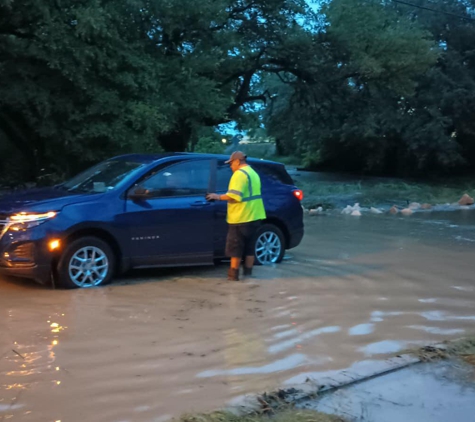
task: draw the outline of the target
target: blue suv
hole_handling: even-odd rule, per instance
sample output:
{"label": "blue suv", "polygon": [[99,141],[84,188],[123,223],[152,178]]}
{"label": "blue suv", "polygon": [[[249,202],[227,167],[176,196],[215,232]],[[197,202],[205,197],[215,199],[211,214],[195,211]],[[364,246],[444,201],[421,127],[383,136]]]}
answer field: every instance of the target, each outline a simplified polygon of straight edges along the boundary
{"label": "blue suv", "polygon": [[[42,283],[51,281],[61,288],[93,287],[109,283],[114,275],[135,268],[198,265],[207,265],[225,257],[224,249],[227,230],[225,202],[206,202],[205,195],[209,192],[225,193],[232,173],[223,156],[209,154],[171,153],[155,155],[130,154],[110,159],[93,167],[64,183],[50,188],[29,190],[0,198],[0,274],[30,278]],[[298,245],[303,237],[303,212],[300,203],[303,194],[295,185],[283,165],[269,161],[248,159],[249,164],[260,174],[267,217],[256,238],[255,251],[257,264],[279,263],[283,258],[285,251]]]}

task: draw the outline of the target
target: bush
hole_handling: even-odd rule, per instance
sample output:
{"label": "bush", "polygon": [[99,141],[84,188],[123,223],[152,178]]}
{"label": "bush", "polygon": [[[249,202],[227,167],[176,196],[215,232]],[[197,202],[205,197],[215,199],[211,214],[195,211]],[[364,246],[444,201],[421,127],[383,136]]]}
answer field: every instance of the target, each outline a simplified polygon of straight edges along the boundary
{"label": "bush", "polygon": [[304,156],[303,161],[302,161],[305,168],[314,168],[320,164],[322,160],[321,161],[321,156],[320,151],[308,151]]}
{"label": "bush", "polygon": [[194,152],[200,153],[223,154],[225,149],[225,147],[221,142],[214,138],[210,137],[201,137],[196,144],[194,148]]}

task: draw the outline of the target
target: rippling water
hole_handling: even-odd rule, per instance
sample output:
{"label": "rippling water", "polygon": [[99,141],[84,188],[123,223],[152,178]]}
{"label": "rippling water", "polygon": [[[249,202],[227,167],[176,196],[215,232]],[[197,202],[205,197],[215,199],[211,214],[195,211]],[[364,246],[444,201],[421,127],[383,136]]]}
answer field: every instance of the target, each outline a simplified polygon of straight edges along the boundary
{"label": "rippling water", "polygon": [[366,364],[411,347],[475,332],[475,282],[473,277],[475,244],[475,214],[448,213],[440,215],[402,217],[386,216],[318,216],[307,220],[307,233],[302,245],[289,253],[289,257],[278,267],[255,268],[257,279],[244,283],[231,283],[223,280],[227,268],[159,270],[135,274],[109,287],[82,291],[51,291],[27,282],[0,279],[0,420],[27,421],[162,421],[185,412],[211,410],[238,396],[304,380],[362,362]]}

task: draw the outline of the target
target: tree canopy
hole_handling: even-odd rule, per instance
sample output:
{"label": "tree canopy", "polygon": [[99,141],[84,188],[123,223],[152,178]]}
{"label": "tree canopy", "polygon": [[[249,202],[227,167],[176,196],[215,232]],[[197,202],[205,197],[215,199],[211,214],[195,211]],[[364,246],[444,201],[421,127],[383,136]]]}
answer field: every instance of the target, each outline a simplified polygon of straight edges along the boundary
{"label": "tree canopy", "polygon": [[0,0],[0,126],[3,139],[20,149],[33,176],[46,163],[64,170],[65,165],[81,164],[123,151],[138,150],[184,150],[195,127],[216,125],[237,118],[247,104],[265,100],[264,94],[253,95],[250,90],[258,72],[285,69],[298,73],[300,60],[310,60],[312,35],[307,25],[309,9],[304,0],[202,0],[129,0],[117,3],[105,0],[72,0],[36,1]]}
{"label": "tree canopy", "polygon": [[392,2],[377,2],[370,0],[334,0],[321,11],[327,16],[327,30],[321,34],[322,41],[333,47],[328,61],[334,70],[320,72],[333,78],[310,86],[294,79],[288,87],[271,80],[271,86],[284,92],[279,105],[266,111],[265,119],[271,134],[280,140],[283,154],[296,150],[305,157],[308,164],[331,169],[373,172],[383,174],[412,175],[446,172],[451,173],[473,170],[475,143],[475,112],[473,107],[475,22],[465,4],[456,0],[447,0],[435,2],[415,1],[416,6],[436,8],[434,12]]}
{"label": "tree canopy", "polygon": [[[474,22],[387,2],[372,0],[330,0],[316,11],[304,0],[126,0],[117,3],[106,0],[0,0],[0,175],[22,164],[21,178],[33,181],[43,170],[60,174],[72,174],[89,163],[120,153],[134,151],[186,150],[204,129],[232,121],[243,121],[257,110],[284,153],[301,154],[311,164],[353,170],[396,172],[406,169],[446,169],[466,165],[475,155],[473,106],[474,98]],[[439,0],[440,8],[470,18],[464,4],[455,0]],[[413,0],[422,6],[426,0]]]}

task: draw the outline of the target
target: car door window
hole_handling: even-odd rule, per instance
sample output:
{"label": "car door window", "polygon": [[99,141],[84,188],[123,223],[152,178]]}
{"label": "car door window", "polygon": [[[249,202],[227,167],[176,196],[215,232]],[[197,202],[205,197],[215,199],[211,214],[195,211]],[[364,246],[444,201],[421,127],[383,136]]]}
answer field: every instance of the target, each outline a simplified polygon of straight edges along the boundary
{"label": "car door window", "polygon": [[230,180],[232,175],[232,171],[229,165],[230,164],[225,164],[224,161],[220,161],[222,162],[218,162],[217,172],[217,176],[216,180],[217,186],[216,191],[219,192],[227,192]]}
{"label": "car door window", "polygon": [[188,196],[206,194],[210,176],[210,168],[211,160],[197,160],[195,161],[187,161],[172,165],[165,168],[154,174],[140,184],[140,187],[149,190],[151,195],[155,197]]}

